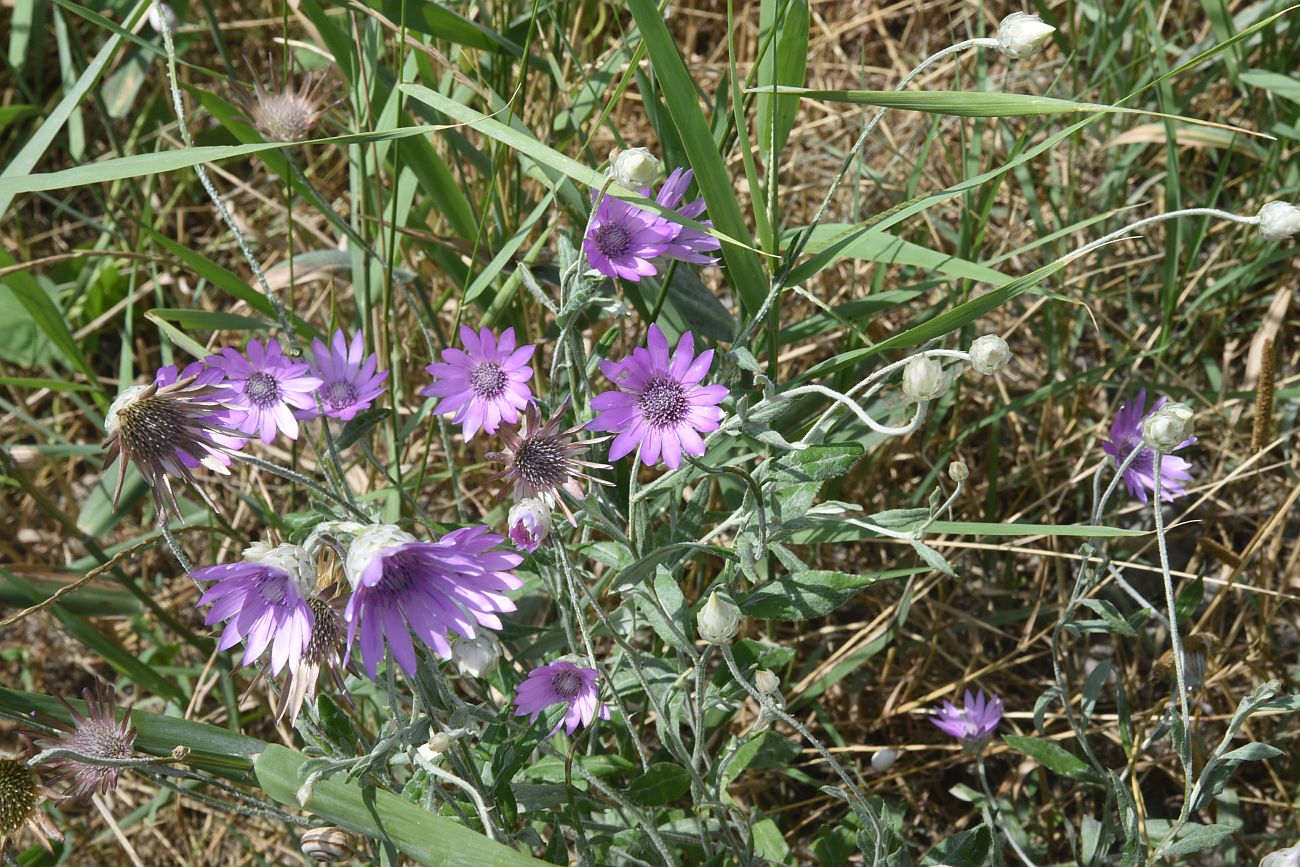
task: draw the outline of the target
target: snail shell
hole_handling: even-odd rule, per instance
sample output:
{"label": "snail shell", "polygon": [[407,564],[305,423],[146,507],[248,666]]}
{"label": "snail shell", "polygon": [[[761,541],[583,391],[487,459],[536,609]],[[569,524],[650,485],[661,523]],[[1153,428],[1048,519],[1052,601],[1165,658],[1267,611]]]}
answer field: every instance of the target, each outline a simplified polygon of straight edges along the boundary
{"label": "snail shell", "polygon": [[355,851],[353,837],[342,829],[331,826],[310,829],[302,835],[301,850],[305,856],[318,863],[339,863],[353,858]]}

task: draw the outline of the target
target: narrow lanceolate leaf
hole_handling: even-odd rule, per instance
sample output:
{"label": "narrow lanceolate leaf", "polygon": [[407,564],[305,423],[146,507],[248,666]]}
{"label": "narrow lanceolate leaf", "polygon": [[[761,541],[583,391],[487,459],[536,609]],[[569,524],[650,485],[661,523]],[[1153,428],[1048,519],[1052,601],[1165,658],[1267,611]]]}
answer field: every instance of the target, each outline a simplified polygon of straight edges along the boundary
{"label": "narrow lanceolate leaf", "polygon": [[259,783],[271,798],[296,810],[304,809],[350,832],[363,835],[390,845],[416,862],[429,867],[539,867],[542,862],[467,828],[455,821],[438,816],[390,792],[348,780],[341,773],[315,781],[304,804],[297,799],[302,781],[299,770],[308,757],[278,745],[268,745],[255,762],[254,770]]}
{"label": "narrow lanceolate leaf", "polygon": [[776,579],[751,592],[739,602],[746,615],[759,618],[798,621],[824,616],[845,603],[862,589],[880,581],[919,574],[927,570],[919,568],[905,568],[870,574],[851,574],[833,571],[811,570]]}
{"label": "narrow lanceolate leaf", "polygon": [[720,154],[709,123],[699,105],[695,84],[688,73],[656,4],[650,0],[630,0],[628,5],[636,21],[674,126],[681,139],[695,174],[695,179],[706,202],[709,216],[718,230],[742,242],[742,246],[725,246],[722,250],[731,283],[740,297],[743,307],[752,315],[761,307],[767,293],[768,281],[758,255],[753,250],[753,240],[739,208],[729,172]]}
{"label": "narrow lanceolate leaf", "polygon": [[775,87],[801,87],[804,83],[808,56],[809,12],[807,0],[763,0],[760,15],[760,44],[767,44],[759,65],[757,106],[758,116],[758,146],[764,160],[769,160],[773,145],[778,160],[793,126],[799,103],[799,95],[774,96],[771,90]]}
{"label": "narrow lanceolate leaf", "polygon": [[1014,749],[1032,758],[1053,772],[1070,778],[1094,782],[1099,782],[1096,774],[1085,762],[1051,741],[1028,736],[1019,736],[1009,735],[1004,737],[1004,741]]}

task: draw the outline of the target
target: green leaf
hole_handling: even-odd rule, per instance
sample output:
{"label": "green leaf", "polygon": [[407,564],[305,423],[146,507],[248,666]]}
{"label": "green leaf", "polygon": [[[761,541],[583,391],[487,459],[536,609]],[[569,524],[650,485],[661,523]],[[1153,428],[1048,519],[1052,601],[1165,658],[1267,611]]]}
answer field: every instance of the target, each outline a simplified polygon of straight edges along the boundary
{"label": "green leaf", "polygon": [[808,56],[809,22],[809,5],[807,0],[763,0],[760,12],[759,44],[767,43],[759,63],[757,95],[757,142],[762,159],[769,160],[774,140],[777,159],[783,151],[798,109],[799,96],[778,96],[762,92],[774,85],[798,87],[804,83]]}
{"label": "green leaf", "polygon": [[722,250],[731,283],[740,297],[742,305],[751,315],[757,312],[766,298],[769,282],[738,204],[731,176],[720,153],[710,125],[699,105],[696,86],[688,73],[660,11],[653,0],[629,0],[628,5],[636,21],[675,129],[680,137],[707,208],[708,215],[719,232],[739,241],[741,246],[724,246]]}
{"label": "green leaf", "polygon": [[[1159,856],[1185,855],[1214,847],[1241,830],[1239,827],[1219,824],[1203,824],[1190,822],[1180,829],[1173,842],[1161,848]],[[1161,820],[1148,819],[1148,833],[1152,839],[1156,839],[1167,823]]]}
{"label": "green leaf", "polygon": [[539,867],[542,862],[466,828],[457,822],[434,814],[390,792],[345,779],[341,773],[315,781],[304,804],[297,797],[302,781],[301,769],[308,757],[278,745],[268,745],[256,759],[254,769],[258,782],[272,799],[295,810],[304,809],[348,831],[388,843],[417,863],[434,867]]}
{"label": "green leaf", "polygon": [[1028,736],[1007,735],[1002,739],[1014,749],[1028,756],[1055,773],[1075,779],[1101,784],[1096,774],[1085,762],[1051,741]]}
{"label": "green leaf", "polygon": [[1241,73],[1239,77],[1245,83],[1268,91],[1290,101],[1300,103],[1300,82],[1290,76],[1274,72],[1262,70],[1249,70]]}
{"label": "green leaf", "polygon": [[910,545],[928,566],[932,569],[950,577],[956,577],[956,573],[943,555],[938,551],[917,539],[908,539]]}
{"label": "green leaf", "polygon": [[[71,614],[79,616],[128,616],[137,614],[143,609],[140,601],[123,590],[92,586],[84,586],[60,598],[59,604]],[[15,576],[0,574],[0,608],[8,607],[19,609],[29,606],[34,591],[47,599],[68,586],[67,582],[40,580],[24,578],[21,584]]]}
{"label": "green leaf", "polygon": [[671,803],[686,794],[690,790],[691,778],[689,772],[677,763],[660,762],[649,765],[645,772],[631,781],[625,793],[626,798],[633,803],[644,806],[656,806]]}
{"label": "green leaf", "polygon": [[881,581],[910,576],[927,571],[919,568],[904,568],[869,574],[851,574],[833,571],[811,570],[780,578],[763,585],[739,600],[740,607],[747,615],[758,618],[795,621],[824,616],[851,599],[859,590]]}
{"label": "green leaf", "polygon": [[392,410],[382,407],[372,407],[359,413],[347,422],[335,441],[336,449],[344,449],[352,445],[364,436],[372,429],[380,424],[391,415]]}
{"label": "green leaf", "polygon": [[1178,594],[1175,604],[1175,611],[1177,622],[1181,624],[1190,621],[1200,605],[1204,595],[1204,575],[1198,575],[1195,580]]}
{"label": "green leaf", "polygon": [[988,862],[990,843],[989,829],[985,826],[981,825],[976,828],[960,832],[942,841],[928,852],[921,863],[923,867],[980,867]]}
{"label": "green leaf", "polygon": [[[91,380],[96,381],[98,375],[86,359],[68,325],[67,317],[36,279],[23,271],[8,274],[0,283],[0,297],[9,292],[26,313],[29,323],[34,324],[51,344],[59,350],[64,360]],[[29,334],[34,341],[27,351],[20,353],[20,357],[35,362],[42,354],[41,340],[19,319],[6,319],[5,326],[9,336],[16,337],[20,343],[13,349],[19,349]],[[0,250],[0,267],[8,267],[16,264],[16,260],[5,250]],[[12,307],[5,299],[4,307]]]}
{"label": "green leaf", "polygon": [[250,317],[225,312],[183,308],[154,308],[149,311],[151,318],[160,319],[175,323],[182,327],[193,330],[222,331],[239,331],[260,330],[274,327],[271,323]]}

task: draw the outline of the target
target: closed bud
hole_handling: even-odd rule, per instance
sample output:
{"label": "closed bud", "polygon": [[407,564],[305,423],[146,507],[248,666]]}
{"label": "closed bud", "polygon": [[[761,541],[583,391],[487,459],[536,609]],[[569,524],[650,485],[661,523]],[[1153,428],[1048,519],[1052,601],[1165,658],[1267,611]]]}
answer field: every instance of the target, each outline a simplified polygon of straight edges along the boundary
{"label": "closed bud", "polygon": [[1265,855],[1260,861],[1258,867],[1300,867],[1300,842],[1293,846],[1273,851]]}
{"label": "closed bud", "polygon": [[511,507],[508,514],[508,535],[519,549],[530,553],[536,551],[548,533],[551,526],[552,511],[539,499],[528,498],[520,501]]}
{"label": "closed bud", "polygon": [[451,736],[444,732],[437,732],[432,735],[427,743],[417,748],[417,753],[425,760],[432,763],[441,755],[449,750],[454,742]]}
{"label": "closed bud", "polygon": [[762,669],[755,673],[755,686],[760,693],[764,695],[772,695],[777,694],[780,688],[780,681],[778,676],[773,671]]}
{"label": "closed bud", "polygon": [[909,360],[902,373],[902,392],[908,400],[915,402],[929,401],[941,396],[947,388],[947,380],[940,361],[925,356],[917,356]]}
{"label": "closed bud", "polygon": [[1014,12],[1004,18],[1000,24],[996,37],[1000,52],[1007,57],[1019,60],[1031,57],[1039,51],[1056,28],[1048,24],[1035,14],[1020,12]]}
{"label": "closed bud", "polygon": [[1265,204],[1258,213],[1259,225],[1261,237],[1270,241],[1286,240],[1300,233],[1300,209],[1286,202],[1276,201]]}
{"label": "closed bud", "polygon": [[659,170],[659,160],[646,148],[631,148],[619,152],[612,162],[611,174],[617,183],[630,189],[638,190],[649,186],[657,177]]}
{"label": "closed bud", "polygon": [[897,751],[891,748],[884,748],[875,752],[872,756],[870,761],[872,769],[878,773],[882,773],[890,769],[896,761],[898,755]]}
{"label": "closed bud", "polygon": [[697,614],[697,625],[699,636],[711,644],[721,645],[730,643],[737,633],[740,621],[740,612],[737,606],[717,592],[714,592]]}
{"label": "closed bud", "polygon": [[948,468],[948,476],[955,482],[960,483],[964,482],[969,478],[970,470],[965,462],[959,460],[951,463]]}
{"label": "closed bud", "polygon": [[1193,423],[1194,413],[1187,405],[1179,403],[1167,403],[1145,418],[1142,425],[1142,438],[1144,443],[1154,449],[1167,454],[1193,436]]}
{"label": "closed bud", "polygon": [[148,21],[152,29],[158,34],[162,34],[164,30],[175,31],[177,20],[177,16],[170,5],[155,0],[151,4],[147,14]]}
{"label": "closed bud", "polygon": [[969,350],[970,362],[971,366],[976,372],[986,376],[996,374],[1006,367],[1011,358],[1011,351],[1006,341],[998,335],[991,334],[979,337],[972,344]]}
{"label": "closed bud", "polygon": [[501,654],[501,647],[496,638],[486,632],[480,632],[474,639],[458,638],[452,648],[453,658],[461,675],[466,676],[481,677],[495,668]]}

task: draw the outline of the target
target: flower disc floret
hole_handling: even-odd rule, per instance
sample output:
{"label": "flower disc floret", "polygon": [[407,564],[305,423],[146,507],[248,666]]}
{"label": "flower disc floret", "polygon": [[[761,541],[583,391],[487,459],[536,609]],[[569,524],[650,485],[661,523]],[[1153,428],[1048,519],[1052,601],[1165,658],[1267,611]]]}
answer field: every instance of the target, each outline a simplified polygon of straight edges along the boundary
{"label": "flower disc floret", "polygon": [[683,455],[702,456],[706,448],[699,434],[718,430],[724,411],[717,405],[729,394],[725,385],[701,385],[711,366],[713,351],[707,350],[696,357],[692,332],[684,333],[671,357],[667,340],[657,325],[651,325],[646,348],[636,348],[631,356],[618,362],[602,360],[600,366],[605,375],[620,390],[603,392],[592,399],[591,407],[599,414],[587,424],[587,429],[617,433],[608,456],[615,461],[639,447],[642,462],[652,466],[661,462],[671,469],[679,467]]}

